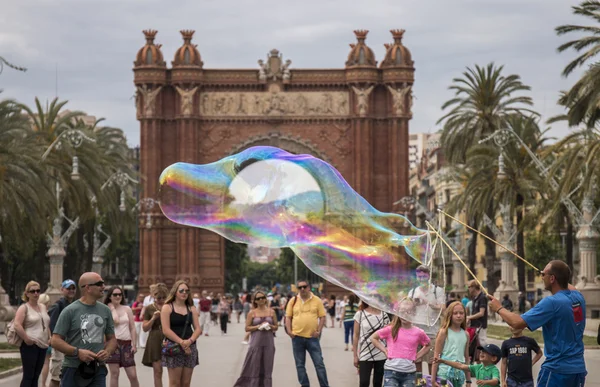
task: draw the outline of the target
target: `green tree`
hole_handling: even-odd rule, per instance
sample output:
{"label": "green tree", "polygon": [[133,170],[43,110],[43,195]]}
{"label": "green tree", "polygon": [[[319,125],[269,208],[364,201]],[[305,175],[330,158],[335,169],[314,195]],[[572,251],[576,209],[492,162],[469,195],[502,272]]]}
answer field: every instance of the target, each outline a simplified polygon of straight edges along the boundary
{"label": "green tree", "polygon": [[250,262],[247,252],[247,245],[233,242],[226,240],[225,245],[225,291],[228,292],[232,289],[232,285],[238,289],[241,289],[243,278],[247,276]]}

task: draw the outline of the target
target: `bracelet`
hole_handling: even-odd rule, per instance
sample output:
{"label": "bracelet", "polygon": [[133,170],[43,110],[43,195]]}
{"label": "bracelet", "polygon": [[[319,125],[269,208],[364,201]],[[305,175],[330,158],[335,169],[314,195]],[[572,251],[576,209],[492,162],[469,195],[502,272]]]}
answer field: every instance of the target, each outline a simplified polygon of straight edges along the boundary
{"label": "bracelet", "polygon": [[504,307],[500,307],[496,312],[498,315],[500,312],[500,310],[505,309]]}
{"label": "bracelet", "polygon": [[464,383],[470,384],[473,382],[471,381],[467,381]]}

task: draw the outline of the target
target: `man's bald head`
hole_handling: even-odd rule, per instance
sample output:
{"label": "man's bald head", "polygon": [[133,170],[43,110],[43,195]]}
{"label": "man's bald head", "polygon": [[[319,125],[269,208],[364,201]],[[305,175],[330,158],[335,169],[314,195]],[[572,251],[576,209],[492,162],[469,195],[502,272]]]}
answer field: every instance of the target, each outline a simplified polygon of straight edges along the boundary
{"label": "man's bald head", "polygon": [[102,280],[101,276],[98,274],[94,272],[85,272],[87,273],[83,273],[79,279],[79,287],[81,288],[87,285],[93,284],[98,282]]}

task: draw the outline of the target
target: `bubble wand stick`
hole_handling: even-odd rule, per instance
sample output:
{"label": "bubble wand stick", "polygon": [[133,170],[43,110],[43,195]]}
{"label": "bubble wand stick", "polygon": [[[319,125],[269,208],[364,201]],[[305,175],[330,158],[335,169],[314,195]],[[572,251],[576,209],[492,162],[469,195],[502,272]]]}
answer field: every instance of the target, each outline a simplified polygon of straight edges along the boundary
{"label": "bubble wand stick", "polygon": [[487,290],[478,279],[465,263],[460,257],[453,249],[437,231],[428,221],[425,221],[428,227],[446,246],[453,254],[463,265],[466,269],[480,286],[487,296],[489,296],[490,295]]}
{"label": "bubble wand stick", "polygon": [[461,224],[470,230],[475,232],[489,240],[510,253],[525,263],[538,272],[542,271],[536,267],[525,259],[523,258],[515,252],[493,239],[484,234],[452,216],[443,211],[438,209],[439,212],[453,220]]}

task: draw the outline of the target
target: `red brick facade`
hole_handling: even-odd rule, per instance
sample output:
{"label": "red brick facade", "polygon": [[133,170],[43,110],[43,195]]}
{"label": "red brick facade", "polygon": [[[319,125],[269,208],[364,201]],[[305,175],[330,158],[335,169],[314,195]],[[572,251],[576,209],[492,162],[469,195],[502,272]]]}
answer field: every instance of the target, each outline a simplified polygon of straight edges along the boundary
{"label": "red brick facade", "polygon": [[[179,161],[201,164],[215,161],[253,145],[271,145],[296,153],[309,153],[326,161],[336,167],[353,188],[380,211],[393,212],[392,203],[408,194],[408,125],[411,115],[414,68],[410,53],[401,43],[403,31],[393,30],[394,44],[386,44],[386,56],[378,68],[373,52],[365,43],[367,31],[355,31],[358,42],[352,46],[344,69],[293,69],[275,49],[254,69],[204,69],[200,54],[191,42],[193,31],[181,31],[185,43],[176,53],[171,68],[167,68],[158,45],[154,44],[155,31],[144,31],[148,43],[138,52],[134,67],[134,82],[137,88],[137,114],[141,127],[141,153],[142,197],[157,198],[159,175],[166,166]],[[140,212],[140,261],[139,286],[145,292],[151,283],[164,282],[169,285],[181,278],[187,280],[194,291],[203,290],[224,291],[224,239],[212,232],[178,225],[167,220],[156,205],[152,210],[152,228],[146,227],[146,211]]]}

